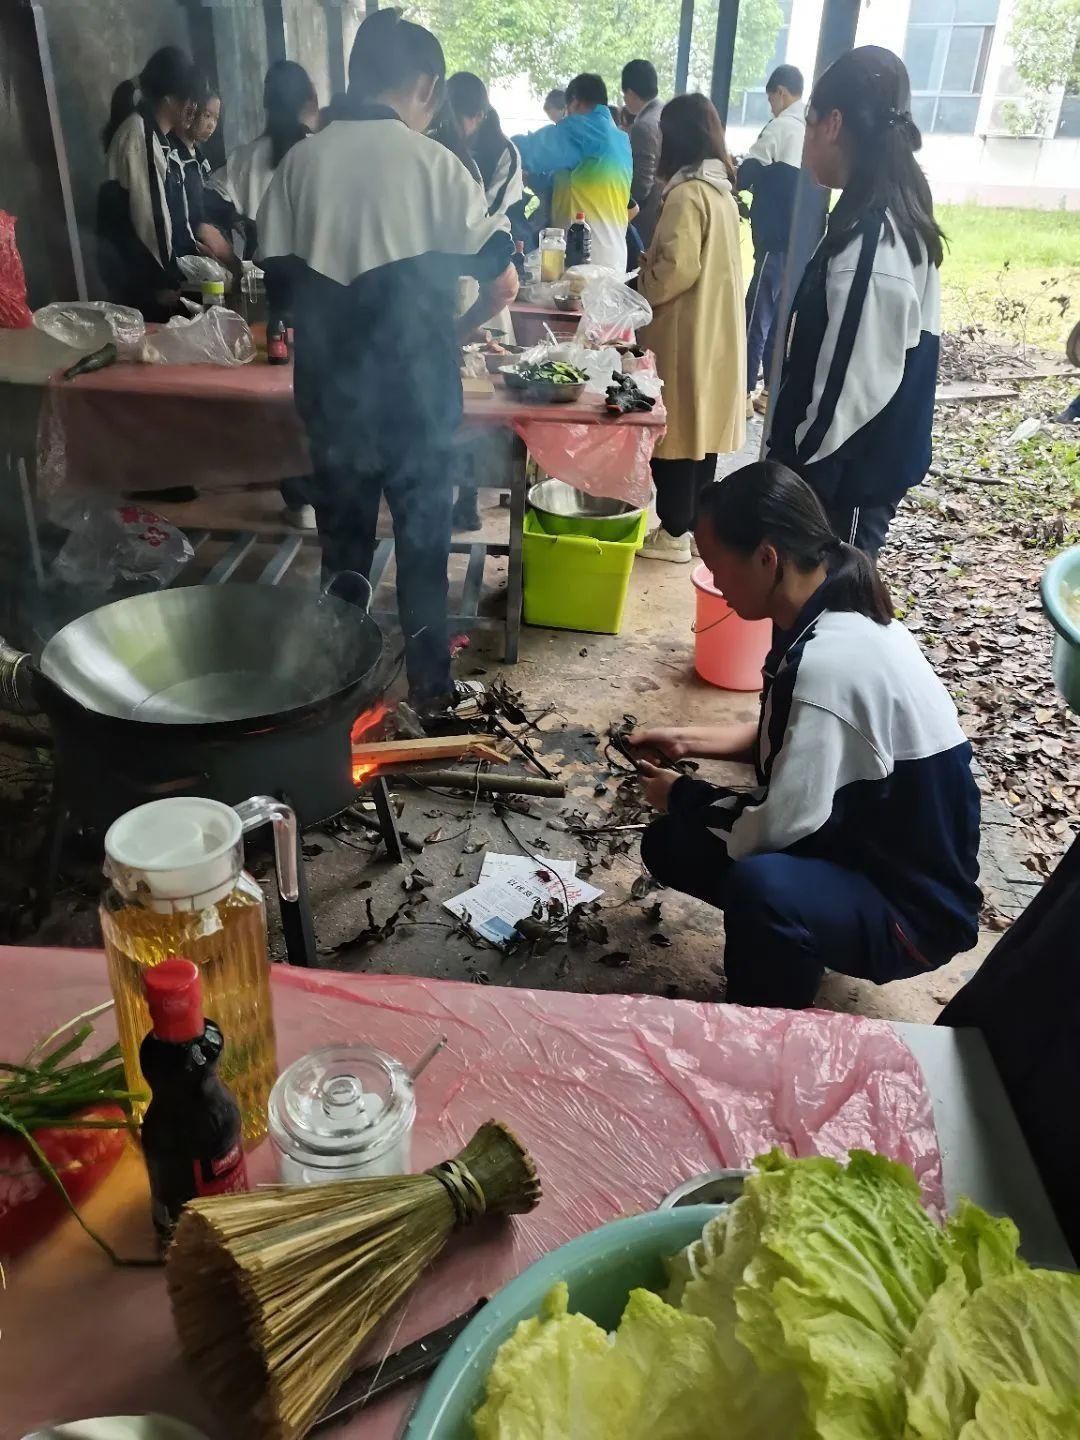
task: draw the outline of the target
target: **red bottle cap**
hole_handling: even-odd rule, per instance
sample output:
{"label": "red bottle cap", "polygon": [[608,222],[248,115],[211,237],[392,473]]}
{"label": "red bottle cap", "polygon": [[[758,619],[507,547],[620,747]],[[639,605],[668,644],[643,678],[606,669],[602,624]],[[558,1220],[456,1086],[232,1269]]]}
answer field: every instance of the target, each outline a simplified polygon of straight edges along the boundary
{"label": "red bottle cap", "polygon": [[584,221],[586,217],[585,216],[585,212],[577,212],[576,217],[576,221]]}
{"label": "red bottle cap", "polygon": [[197,1038],[204,1030],[200,975],[195,964],[183,958],[171,957],[144,972],[143,981],[154,1033],[157,1038],[166,1042],[181,1043]]}

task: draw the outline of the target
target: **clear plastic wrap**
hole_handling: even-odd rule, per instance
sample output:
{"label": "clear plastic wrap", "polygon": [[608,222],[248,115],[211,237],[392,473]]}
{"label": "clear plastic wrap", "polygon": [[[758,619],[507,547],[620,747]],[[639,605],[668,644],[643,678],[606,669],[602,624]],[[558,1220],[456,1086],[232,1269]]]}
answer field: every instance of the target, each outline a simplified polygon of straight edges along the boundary
{"label": "clear plastic wrap", "polygon": [[[943,1208],[941,1162],[929,1095],[915,1059],[888,1023],[835,1013],[767,1011],[624,995],[573,994],[442,983],[405,976],[357,975],[274,966],[272,989],[281,1068],[316,1046],[359,1038],[411,1065],[443,1034],[448,1045],[418,1080],[412,1164],[419,1171],[453,1154],[480,1123],[496,1116],[512,1126],[534,1155],[545,1196],[536,1212],[456,1239],[373,1341],[367,1360],[403,1346],[491,1295],[541,1254],[618,1216],[652,1208],[679,1182],[717,1167],[741,1167],[775,1143],[794,1154],[844,1155],[855,1146],[880,1151],[913,1166],[933,1211]],[[98,1252],[71,1223],[31,1257],[5,1298],[5,1434],[32,1431],[45,1415],[165,1411],[222,1440],[231,1434],[207,1410],[179,1362],[166,1291],[158,1273],[104,1267]],[[0,1053],[20,1053],[60,1023],[109,998],[105,961],[99,953],[26,949],[8,951]],[[93,1200],[88,1216],[125,1255],[149,1254],[152,1246],[144,1170],[132,1152]],[[369,1406],[335,1432],[344,1440],[394,1440],[413,1397],[407,1387]],[[274,1178],[274,1156],[265,1144],[248,1157],[252,1184]],[[116,1366],[116,1335],[139,1336],[129,1364]],[[112,1016],[95,1021],[99,1040],[110,1036]]]}
{"label": "clear plastic wrap", "polygon": [[33,324],[53,338],[82,351],[96,350],[111,341],[120,349],[137,346],[146,333],[145,321],[138,310],[103,301],[55,302],[34,312]]}
{"label": "clear plastic wrap", "polygon": [[[596,346],[631,340],[637,330],[649,324],[653,317],[651,306],[640,294],[611,272],[599,270],[593,277],[588,277],[580,294],[583,314],[578,326],[577,339]],[[566,276],[571,276],[576,272],[570,271]]]}
{"label": "clear plastic wrap", "polygon": [[223,265],[211,256],[195,254],[178,257],[177,263],[186,280],[191,284],[200,285],[205,282],[213,282],[226,284],[229,280],[229,273]]}

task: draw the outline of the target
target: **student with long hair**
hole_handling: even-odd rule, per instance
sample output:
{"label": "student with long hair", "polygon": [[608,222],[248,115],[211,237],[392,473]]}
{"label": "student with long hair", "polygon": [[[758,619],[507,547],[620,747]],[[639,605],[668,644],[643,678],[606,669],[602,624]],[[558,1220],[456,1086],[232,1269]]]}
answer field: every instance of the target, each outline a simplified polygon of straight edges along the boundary
{"label": "student with long hair", "polygon": [[222,101],[219,89],[210,82],[202,82],[200,103],[192,107],[182,123],[169,137],[183,174],[189,224],[198,244],[222,264],[237,271],[233,246],[228,236],[231,216],[228,207],[223,208],[217,203],[221,197],[214,192],[207,192],[207,184],[212,171],[204,149],[216,131],[220,122]]}
{"label": "student with long hair", "polygon": [[751,464],[713,484],[700,497],[696,535],[702,556],[734,612],[745,620],[772,620],[775,640],[765,665],[760,721],[727,727],[640,729],[630,737],[635,746],[676,760],[691,756],[754,764],[754,786],[733,791],[644,762],[647,798],[664,813],[644,834],[641,857],[659,881],[721,908],[725,918],[727,1001],[797,1008],[812,1004],[825,967],[880,983],[926,973],[974,945],[978,932],[979,796],[954,705],[908,631],[894,619],[889,595],[870,558],[837,537],[812,490],[787,467],[768,461]]}
{"label": "student with long hair", "polygon": [[805,164],[819,184],[842,192],[829,218],[827,231],[799,286],[768,448],[769,455],[795,469],[814,488],[838,534],[876,557],[900,500],[929,470],[940,329],[940,277],[944,246],[928,183],[916,159],[922,137],[912,117],[910,83],[904,63],[889,50],[867,45],[844,54],[820,77],[811,94],[806,117]]}
{"label": "student with long hair", "polygon": [[451,677],[447,607],[447,577],[451,523],[450,451],[463,411],[457,324],[458,278],[468,274],[486,289],[492,314],[513,299],[518,286],[506,220],[488,214],[484,193],[454,156],[426,135],[445,97],[445,59],[435,35],[384,7],[367,16],[357,32],[349,63],[348,115],[292,149],[277,168],[256,220],[269,291],[288,276],[295,327],[295,399],[308,434],[314,467],[314,498],[325,572],[371,571],[381,497],[386,496],[394,526],[398,605],[412,702],[428,713],[451,707],[463,692]]}
{"label": "student with long hair", "polygon": [[657,168],[662,197],[653,240],[644,258],[637,287],[653,309],[653,322],[640,333],[640,343],[655,353],[667,411],[667,431],[655,448],[652,468],[660,525],[649,534],[640,553],[646,558],[684,562],[691,559],[691,533],[697,494],[714,476],[718,453],[738,450],[745,437],[745,399],[740,371],[745,355],[738,211],[734,195],[735,176],[718,114],[707,96],[687,93],[668,102],[661,115],[661,150]]}
{"label": "student with long hair", "polygon": [[234,207],[235,213],[244,221],[253,222],[277,167],[295,144],[315,131],[319,125],[319,103],[314,85],[305,69],[293,60],[279,60],[269,67],[264,81],[263,100],[265,123],[262,133],[254,140],[237,147],[229,154],[226,164],[210,176],[209,185]]}
{"label": "student with long hair", "polygon": [[176,47],[164,47],[152,55],[137,78],[121,82],[112,97],[109,119],[102,134],[109,174],[98,195],[98,267],[111,300],[139,309],[148,320],[163,321],[180,311],[179,291],[183,279],[176,260],[182,255],[196,253],[198,245],[189,220],[183,171],[170,138],[172,132],[188,124],[202,97],[201,82],[188,55]]}
{"label": "student with long hair", "polygon": [[481,177],[488,203],[489,215],[506,214],[522,197],[523,189],[521,161],[516,146],[503,133],[498,115],[491,105],[486,87],[480,77],[468,72],[458,72],[447,79],[447,99],[457,118]]}

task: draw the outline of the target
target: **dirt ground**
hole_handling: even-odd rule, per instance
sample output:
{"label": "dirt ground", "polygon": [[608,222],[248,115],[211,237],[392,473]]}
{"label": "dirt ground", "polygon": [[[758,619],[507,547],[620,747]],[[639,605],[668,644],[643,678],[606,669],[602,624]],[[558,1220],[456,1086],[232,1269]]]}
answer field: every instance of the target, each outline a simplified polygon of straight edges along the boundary
{"label": "dirt ground", "polygon": [[[526,734],[548,766],[568,784],[566,800],[530,799],[509,810],[469,796],[399,786],[400,827],[424,846],[401,866],[388,862],[376,838],[354,824],[336,824],[305,835],[305,865],[312,897],[321,966],[352,971],[404,973],[521,987],[652,993],[702,1000],[720,999],[723,992],[723,931],[719,913],[693,899],[652,887],[639,862],[638,845],[643,817],[618,788],[624,776],[604,752],[604,732],[630,714],[645,723],[716,723],[757,718],[757,696],[718,691],[693,673],[693,568],[639,560],[634,567],[621,635],[607,636],[524,627],[518,666],[502,666],[498,636],[478,637],[459,662],[459,673],[512,685],[530,718],[548,710]],[[507,955],[476,940],[442,905],[477,881],[486,850],[572,860],[604,894],[577,944],[538,942]],[[974,951],[928,977],[879,987],[837,975],[827,975],[818,1002],[830,1008],[907,1020],[930,1021],[981,962],[997,937],[988,927]],[[1018,828],[989,781],[984,863],[990,891],[989,918],[998,929],[1017,913],[1039,884],[1017,849]],[[98,944],[94,868],[69,863],[64,884],[42,925],[16,938],[56,944]],[[890,577],[901,598],[921,594],[928,528],[927,496],[917,492],[900,514]],[[493,492],[484,492],[485,532],[504,535],[507,517]],[[640,827],[596,836],[586,848],[573,827],[611,824],[613,819]],[[267,891],[274,917],[270,860],[254,853],[249,858]],[[748,775],[734,766],[703,766],[702,775],[738,782]],[[761,422],[754,422],[743,454],[727,461],[729,469],[756,455]],[[237,523],[250,524],[262,503],[248,497],[237,503]],[[275,920],[271,941],[277,958],[285,958]],[[936,533],[947,518],[944,499],[931,528]],[[935,503],[946,487],[940,480],[926,492]],[[967,520],[961,504],[950,524]]]}

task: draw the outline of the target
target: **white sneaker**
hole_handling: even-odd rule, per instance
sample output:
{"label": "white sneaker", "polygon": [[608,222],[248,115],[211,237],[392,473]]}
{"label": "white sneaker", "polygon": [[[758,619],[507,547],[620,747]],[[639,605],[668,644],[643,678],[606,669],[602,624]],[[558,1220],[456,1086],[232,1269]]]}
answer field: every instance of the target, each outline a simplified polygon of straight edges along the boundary
{"label": "white sneaker", "polygon": [[641,557],[675,563],[689,563],[692,557],[691,540],[690,533],[675,537],[667,533],[662,526],[658,526],[646,536],[643,546],[638,553]]}
{"label": "white sneaker", "polygon": [[284,507],[282,513],[284,520],[295,529],[306,531],[315,531],[317,527],[315,507],[311,505],[304,505],[297,507]]}
{"label": "white sneaker", "polygon": [[700,559],[700,552],[693,530],[690,533],[690,546],[691,554],[694,559]]}

